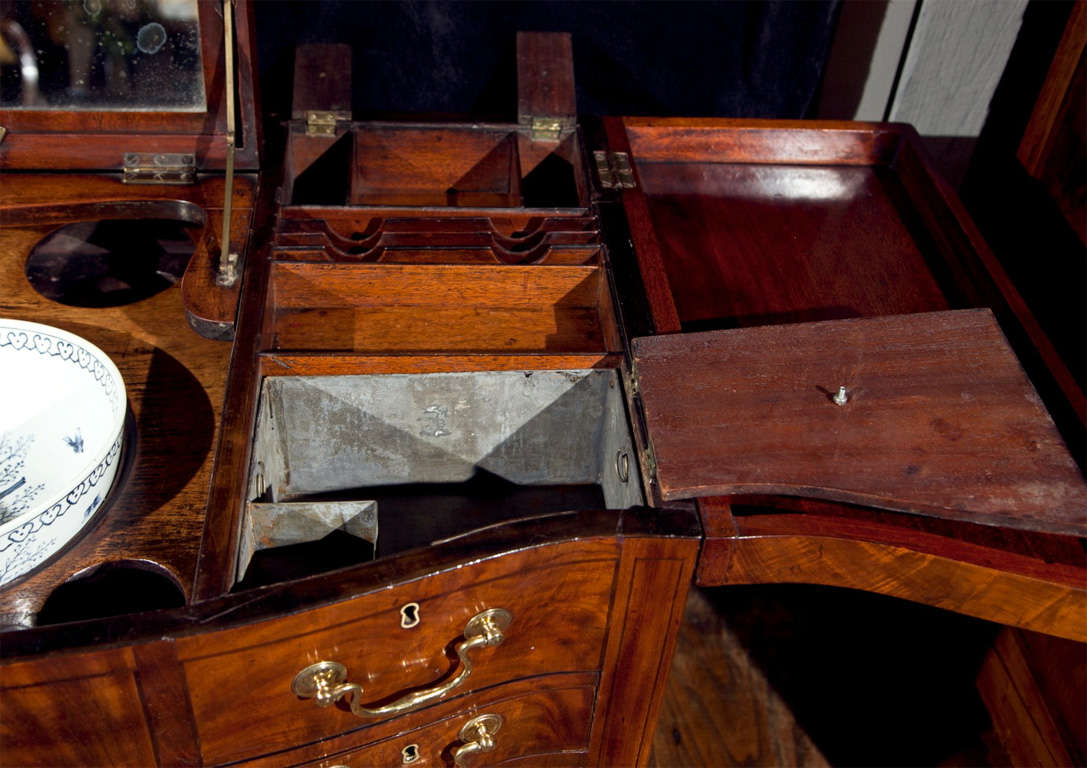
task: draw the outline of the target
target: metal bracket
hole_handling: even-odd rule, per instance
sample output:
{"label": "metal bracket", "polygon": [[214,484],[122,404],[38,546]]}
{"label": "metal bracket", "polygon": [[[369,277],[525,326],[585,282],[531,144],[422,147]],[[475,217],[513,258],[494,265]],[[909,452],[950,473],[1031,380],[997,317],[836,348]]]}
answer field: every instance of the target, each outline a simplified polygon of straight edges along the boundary
{"label": "metal bracket", "polygon": [[621,152],[607,152],[598,150],[593,152],[594,161],[600,185],[603,189],[631,189],[636,186],[628,154]]}
{"label": "metal bracket", "polygon": [[337,113],[330,111],[323,111],[311,110],[305,112],[306,128],[306,136],[315,137],[322,136],[331,137],[336,135],[337,123],[339,119]]}
{"label": "metal bracket", "polygon": [[224,0],[223,5],[224,35],[226,143],[223,214],[219,264],[215,280],[217,286],[230,288],[237,282],[239,275],[237,254],[230,251],[230,243],[235,152],[236,146],[234,61],[234,33],[233,0]]}
{"label": "metal bracket", "polygon": [[123,158],[123,169],[122,182],[133,184],[191,184],[195,182],[196,167],[194,155],[187,153],[151,153],[125,152]]}
{"label": "metal bracket", "polygon": [[642,470],[642,475],[646,492],[656,483],[657,465],[648,430],[638,379],[637,365],[631,360],[629,370],[622,370],[621,375],[626,395],[638,460]]}
{"label": "metal bracket", "polygon": [[530,126],[530,137],[532,141],[547,142],[558,142],[565,127],[564,122],[561,118],[540,117],[533,116]]}

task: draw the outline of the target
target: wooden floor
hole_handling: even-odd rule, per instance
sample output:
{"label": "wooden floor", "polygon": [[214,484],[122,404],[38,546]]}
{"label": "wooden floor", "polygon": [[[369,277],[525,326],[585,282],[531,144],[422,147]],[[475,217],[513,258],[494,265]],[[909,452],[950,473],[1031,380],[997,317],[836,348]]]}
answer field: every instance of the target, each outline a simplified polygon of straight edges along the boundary
{"label": "wooden floor", "polygon": [[808,586],[692,589],[656,734],[650,766],[664,768],[683,766],[910,766],[1007,765],[973,683],[983,650],[997,628],[993,625],[921,606],[872,595]]}

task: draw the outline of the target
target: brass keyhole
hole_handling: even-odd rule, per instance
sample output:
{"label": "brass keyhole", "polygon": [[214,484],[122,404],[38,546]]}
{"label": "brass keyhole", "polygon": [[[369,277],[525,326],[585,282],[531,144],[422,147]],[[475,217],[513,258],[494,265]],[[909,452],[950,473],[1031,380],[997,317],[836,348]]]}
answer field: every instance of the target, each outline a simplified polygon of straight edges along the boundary
{"label": "brass keyhole", "polygon": [[409,764],[419,760],[419,752],[417,744],[410,744],[402,749],[402,764]]}
{"label": "brass keyhole", "polygon": [[412,629],[420,623],[419,607],[418,603],[412,602],[402,606],[400,610],[401,616],[401,627],[405,629]]}

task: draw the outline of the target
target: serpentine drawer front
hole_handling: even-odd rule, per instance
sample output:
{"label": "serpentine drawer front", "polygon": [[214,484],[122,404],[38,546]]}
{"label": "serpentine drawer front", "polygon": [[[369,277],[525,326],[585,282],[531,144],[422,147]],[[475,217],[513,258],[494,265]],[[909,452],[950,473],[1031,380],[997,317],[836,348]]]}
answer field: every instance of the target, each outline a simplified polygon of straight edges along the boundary
{"label": "serpentine drawer front", "polygon": [[405,766],[461,766],[467,768],[513,764],[559,766],[578,766],[586,764],[596,678],[594,674],[572,673],[509,683],[473,695],[470,708],[461,700],[447,702],[401,718],[315,744],[245,763],[245,768],[277,768],[299,764],[321,768],[371,768]]}
{"label": "serpentine drawer front", "polygon": [[366,727],[448,698],[518,678],[561,672],[599,670],[616,558],[615,540],[580,542],[577,547],[544,547],[477,563],[356,599],[209,636],[181,639],[177,648],[190,691],[203,759],[209,764],[251,758]]}

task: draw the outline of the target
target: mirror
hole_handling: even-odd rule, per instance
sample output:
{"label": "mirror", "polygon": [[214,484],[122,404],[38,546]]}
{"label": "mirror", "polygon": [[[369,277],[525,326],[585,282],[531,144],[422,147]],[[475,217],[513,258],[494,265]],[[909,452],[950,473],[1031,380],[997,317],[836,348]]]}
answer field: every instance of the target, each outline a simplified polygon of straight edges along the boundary
{"label": "mirror", "polygon": [[0,108],[17,109],[205,111],[206,105],[197,0],[0,0]]}

